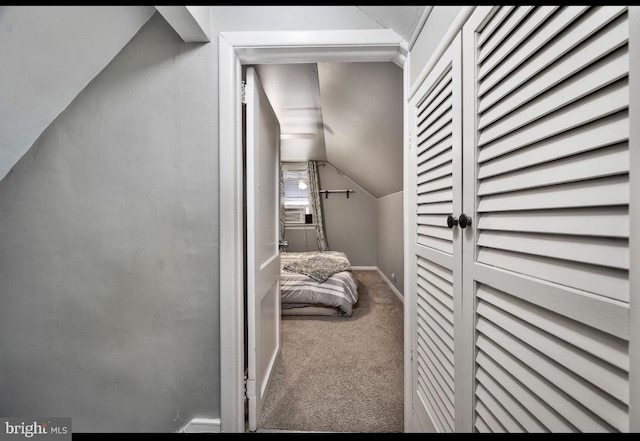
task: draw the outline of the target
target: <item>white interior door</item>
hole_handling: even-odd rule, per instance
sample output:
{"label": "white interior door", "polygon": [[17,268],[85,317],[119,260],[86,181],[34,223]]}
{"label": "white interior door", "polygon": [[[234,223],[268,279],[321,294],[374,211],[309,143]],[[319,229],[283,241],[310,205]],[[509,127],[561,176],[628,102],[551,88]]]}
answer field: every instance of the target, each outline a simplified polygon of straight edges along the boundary
{"label": "white interior door", "polygon": [[247,214],[247,329],[248,333],[247,376],[248,422],[250,431],[255,431],[263,406],[265,393],[280,350],[280,301],[279,200],[280,127],[275,114],[263,90],[255,70],[247,66],[245,91],[246,111],[246,172]]}
{"label": "white interior door", "polygon": [[408,158],[407,177],[409,199],[408,242],[406,300],[409,304],[408,325],[411,337],[405,352],[410,354],[411,396],[407,431],[454,432],[464,419],[460,414],[460,389],[457,384],[465,378],[457,374],[458,366],[465,366],[456,359],[464,354],[455,346],[462,340],[460,321],[462,295],[461,250],[461,233],[456,224],[458,214],[462,212],[461,133],[461,42],[459,34],[433,68],[410,101],[411,131],[410,157]]}
{"label": "white interior door", "polygon": [[504,6],[478,8],[463,28],[464,213],[474,220],[463,234],[463,290],[468,299],[468,322],[474,323],[473,346],[473,430],[481,432],[626,432],[629,427],[629,306],[630,296],[629,273],[629,170],[629,20],[626,6]]}

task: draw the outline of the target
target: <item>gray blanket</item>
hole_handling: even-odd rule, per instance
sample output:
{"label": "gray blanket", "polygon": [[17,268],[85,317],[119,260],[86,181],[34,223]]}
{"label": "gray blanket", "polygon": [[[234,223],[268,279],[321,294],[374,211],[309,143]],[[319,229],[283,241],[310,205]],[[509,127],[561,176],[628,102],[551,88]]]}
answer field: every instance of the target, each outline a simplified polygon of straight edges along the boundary
{"label": "gray blanket", "polygon": [[330,278],[333,274],[343,271],[351,271],[351,267],[349,261],[341,257],[319,255],[318,255],[305,259],[289,263],[284,266],[285,270],[291,271],[307,275],[308,276],[319,282],[324,282]]}

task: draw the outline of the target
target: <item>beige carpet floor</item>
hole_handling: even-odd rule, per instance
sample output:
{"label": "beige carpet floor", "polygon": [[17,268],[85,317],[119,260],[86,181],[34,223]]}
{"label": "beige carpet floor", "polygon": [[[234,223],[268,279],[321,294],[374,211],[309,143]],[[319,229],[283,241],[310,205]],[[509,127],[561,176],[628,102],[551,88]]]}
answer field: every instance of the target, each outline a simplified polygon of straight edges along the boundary
{"label": "beige carpet floor", "polygon": [[273,377],[268,389],[261,417],[258,422],[258,431],[271,429],[319,432],[403,432],[403,304],[376,270],[353,270],[358,282],[359,301],[351,317],[305,316],[283,316],[281,323],[281,355],[274,369]]}

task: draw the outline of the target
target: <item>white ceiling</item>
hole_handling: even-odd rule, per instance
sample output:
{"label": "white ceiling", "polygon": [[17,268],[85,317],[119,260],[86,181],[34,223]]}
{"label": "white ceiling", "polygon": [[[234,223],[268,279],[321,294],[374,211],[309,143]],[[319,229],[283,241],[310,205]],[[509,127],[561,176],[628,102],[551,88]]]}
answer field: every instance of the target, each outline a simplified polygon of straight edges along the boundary
{"label": "white ceiling", "polygon": [[[402,94],[402,69],[392,63],[355,63],[267,64],[254,66],[281,125],[281,132],[286,135],[281,141],[281,157],[283,161],[304,161],[309,160],[328,161],[374,197],[379,198],[402,190],[403,117]],[[410,40],[424,10],[425,6],[360,6],[356,7],[381,26],[392,29],[406,40]]]}

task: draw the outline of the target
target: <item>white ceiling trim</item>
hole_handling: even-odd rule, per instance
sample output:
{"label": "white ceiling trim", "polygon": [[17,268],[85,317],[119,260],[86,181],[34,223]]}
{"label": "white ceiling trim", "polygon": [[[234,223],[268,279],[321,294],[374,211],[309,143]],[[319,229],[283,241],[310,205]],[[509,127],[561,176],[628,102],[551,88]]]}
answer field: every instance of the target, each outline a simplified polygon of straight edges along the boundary
{"label": "white ceiling trim", "polygon": [[265,31],[243,32],[222,32],[218,35],[234,48],[235,53],[242,64],[292,63],[313,63],[325,61],[388,61],[392,61],[400,66],[404,65],[408,51],[407,42],[393,30],[389,29],[374,30],[342,31]]}

